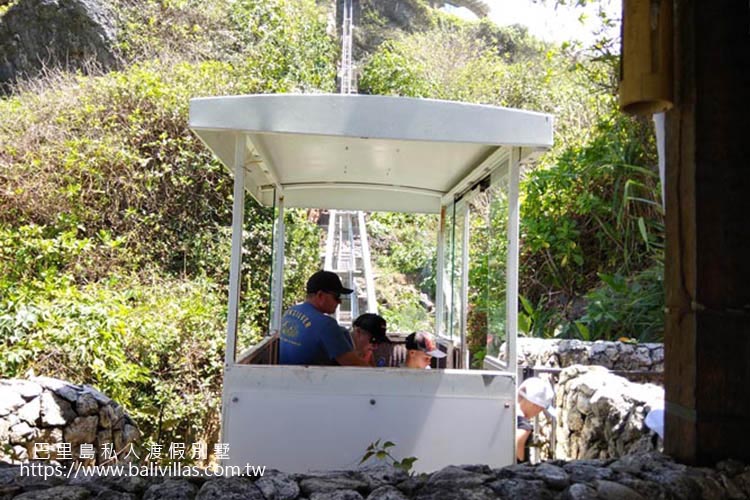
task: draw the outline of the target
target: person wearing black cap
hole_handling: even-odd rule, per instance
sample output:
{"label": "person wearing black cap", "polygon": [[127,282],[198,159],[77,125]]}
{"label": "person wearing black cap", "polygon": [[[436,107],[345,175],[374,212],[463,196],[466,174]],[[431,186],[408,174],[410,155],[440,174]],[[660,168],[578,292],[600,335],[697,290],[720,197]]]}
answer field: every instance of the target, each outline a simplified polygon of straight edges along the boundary
{"label": "person wearing black cap", "polygon": [[342,333],[338,323],[328,315],[335,312],[341,301],[341,296],[350,294],[354,291],[343,286],[339,277],[333,272],[321,270],[313,274],[307,281],[305,302],[296,305],[287,310],[282,319],[280,335],[279,363],[297,365],[329,365],[338,364],[344,366],[369,366],[369,363],[355,353],[351,344]]}
{"label": "person wearing black cap", "polygon": [[407,350],[407,359],[403,367],[423,369],[429,368],[432,358],[444,358],[447,354],[439,350],[433,336],[426,332],[415,332],[406,337],[405,346]]}
{"label": "person wearing black cap", "polygon": [[379,344],[391,343],[386,334],[387,328],[386,320],[382,317],[373,313],[366,313],[359,316],[353,323],[352,336],[355,351],[359,356],[367,361],[370,366],[377,366],[374,357],[374,352]]}

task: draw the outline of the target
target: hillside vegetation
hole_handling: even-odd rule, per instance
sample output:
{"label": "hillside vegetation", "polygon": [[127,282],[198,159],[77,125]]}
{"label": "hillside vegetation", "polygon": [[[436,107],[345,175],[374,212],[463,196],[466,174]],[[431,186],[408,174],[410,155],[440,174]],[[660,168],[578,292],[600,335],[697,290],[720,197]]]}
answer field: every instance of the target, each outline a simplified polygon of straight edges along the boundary
{"label": "hillside vegetation", "polygon": [[[118,19],[120,70],[86,75],[51,70],[39,78],[18,83],[0,104],[0,377],[40,374],[93,384],[125,405],[150,440],[216,443],[223,358],[231,213],[231,178],[187,127],[188,99],[199,96],[250,93],[334,91],[338,43],[329,33],[329,3],[310,0],[144,0],[111,0]],[[616,111],[612,65],[536,41],[522,27],[498,28],[488,21],[464,22],[432,10],[422,0],[409,0],[419,14],[407,27],[396,25],[386,11],[363,4],[362,23],[375,42],[362,49],[360,92],[463,100],[543,111],[556,114],[556,143],[537,168],[525,172],[522,189],[521,327],[526,335],[658,339],[661,331],[662,218],[650,125],[620,116]],[[434,298],[434,217],[376,213],[368,219],[382,277],[380,294],[390,324],[401,329],[430,325],[418,291]],[[240,342],[248,346],[262,334],[267,323],[271,213],[248,198]],[[309,273],[319,265],[319,230],[303,211],[288,211],[290,267],[285,285],[291,303]],[[476,295],[474,354],[482,358],[482,299]],[[481,264],[469,275],[474,286],[484,278]]]}
{"label": "hillside vegetation", "polygon": [[[644,341],[660,340],[663,326],[663,215],[651,123],[619,115],[616,100],[616,67],[611,58],[592,58],[582,53],[540,43],[518,28],[496,28],[486,21],[471,23],[438,14],[431,29],[411,34],[402,34],[382,44],[364,65],[360,92],[460,100],[547,112],[555,115],[555,145],[535,169],[524,172],[521,188],[520,332],[527,335],[572,337],[590,340],[626,337]],[[483,354],[488,305],[480,293],[487,278],[487,258],[481,259],[482,237],[472,252],[478,259],[470,274],[474,352],[478,361]],[[423,269],[434,265],[434,241],[422,240],[416,247],[411,238],[397,238],[409,242],[409,249],[394,251],[394,255],[412,254],[407,270],[420,261]],[[435,283],[412,280],[429,294]],[[434,228],[434,221],[426,216],[418,225]],[[477,218],[473,232],[482,235],[481,223]]]}
{"label": "hillside vegetation", "polygon": [[[298,91],[308,89],[333,90],[335,46],[325,30],[325,17],[313,1],[242,1],[234,2],[121,2],[123,70],[100,75],[84,76],[53,71],[42,79],[20,83],[13,94],[0,101],[0,354],[0,376],[7,377],[41,374],[94,384],[126,406],[148,437],[164,440],[216,442],[224,345],[231,210],[231,178],[186,126],[189,98],[208,95]],[[248,200],[243,311],[242,340],[247,345],[260,335],[267,323],[271,213]],[[317,228],[306,220],[305,213],[289,212],[291,266],[287,286],[298,291],[309,273],[318,266]]]}

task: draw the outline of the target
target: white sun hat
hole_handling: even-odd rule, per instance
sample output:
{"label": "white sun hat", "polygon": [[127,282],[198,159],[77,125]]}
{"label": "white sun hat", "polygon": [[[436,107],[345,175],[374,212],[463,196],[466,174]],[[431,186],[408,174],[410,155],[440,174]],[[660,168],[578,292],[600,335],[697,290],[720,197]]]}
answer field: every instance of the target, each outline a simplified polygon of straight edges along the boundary
{"label": "white sun hat", "polygon": [[518,390],[519,395],[530,402],[541,407],[548,416],[556,417],[556,412],[554,407],[552,407],[554,400],[554,392],[550,383],[546,380],[536,377],[532,377],[523,381]]}
{"label": "white sun hat", "polygon": [[664,440],[664,424],[665,414],[663,401],[658,401],[650,403],[651,409],[646,416],[644,421],[645,425],[655,432]]}

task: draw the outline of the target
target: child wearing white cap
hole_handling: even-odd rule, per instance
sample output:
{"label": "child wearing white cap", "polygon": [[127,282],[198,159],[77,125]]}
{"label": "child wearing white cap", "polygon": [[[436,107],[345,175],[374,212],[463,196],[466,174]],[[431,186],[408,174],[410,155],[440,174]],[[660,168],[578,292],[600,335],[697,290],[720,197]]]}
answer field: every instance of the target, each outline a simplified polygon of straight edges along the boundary
{"label": "child wearing white cap", "polygon": [[517,460],[521,462],[528,460],[529,438],[534,430],[530,420],[535,417],[543,410],[547,416],[551,418],[555,416],[552,406],[554,399],[554,392],[549,382],[537,377],[532,377],[527,379],[519,386],[516,411],[517,415],[516,448]]}

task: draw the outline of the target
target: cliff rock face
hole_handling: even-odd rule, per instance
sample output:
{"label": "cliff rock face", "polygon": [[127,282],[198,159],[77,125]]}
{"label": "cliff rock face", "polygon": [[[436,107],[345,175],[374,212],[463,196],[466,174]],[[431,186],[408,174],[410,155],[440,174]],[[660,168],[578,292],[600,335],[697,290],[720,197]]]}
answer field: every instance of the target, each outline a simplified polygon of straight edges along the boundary
{"label": "cliff rock face", "polygon": [[114,17],[110,9],[100,0],[22,0],[10,7],[0,19],[0,84],[4,87],[21,78],[33,77],[44,68],[61,67],[68,69],[86,69],[91,63],[107,68],[115,65],[114,47],[116,32]]}

